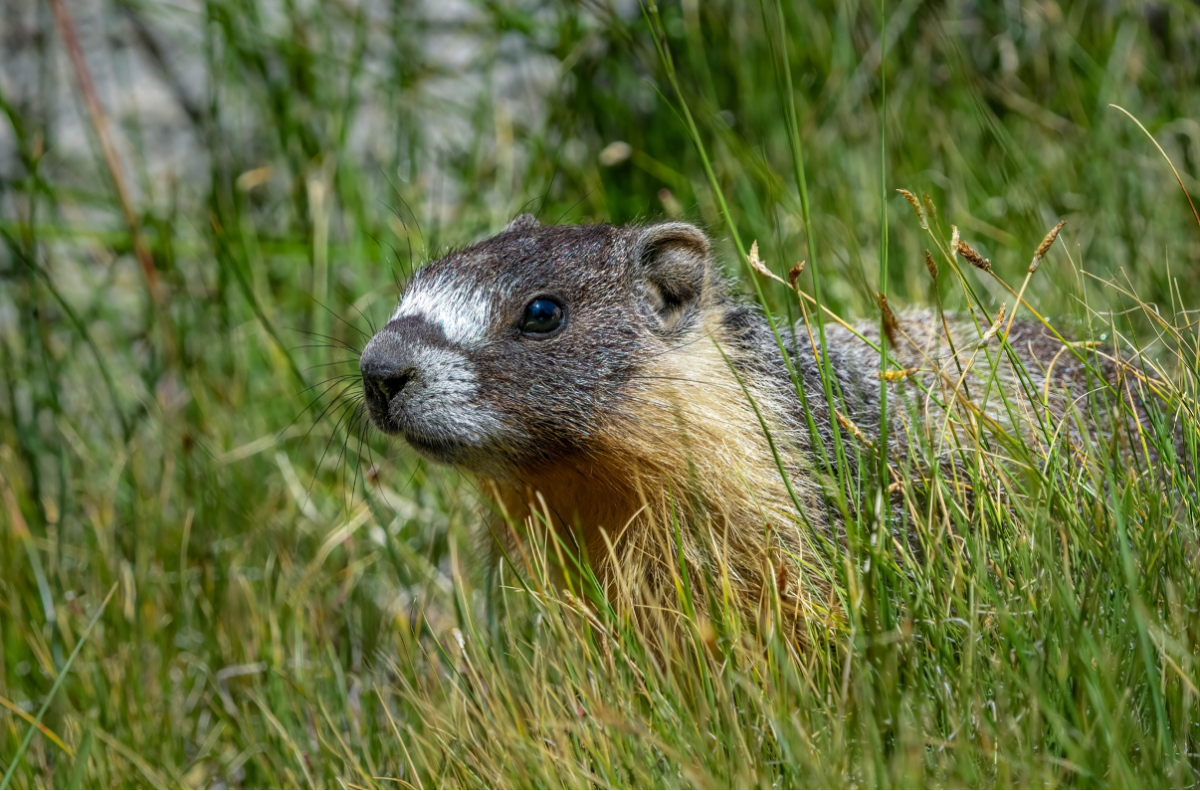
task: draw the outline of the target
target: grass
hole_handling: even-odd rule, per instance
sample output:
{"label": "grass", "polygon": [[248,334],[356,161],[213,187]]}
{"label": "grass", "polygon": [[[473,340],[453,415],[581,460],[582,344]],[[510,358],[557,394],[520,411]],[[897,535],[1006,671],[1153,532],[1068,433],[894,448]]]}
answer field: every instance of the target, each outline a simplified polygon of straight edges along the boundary
{"label": "grass", "polygon": [[[1166,161],[1116,103],[1145,123],[1193,196],[1200,192],[1200,13],[1194,5],[894,3],[878,4],[686,2],[622,16],[601,3],[474,3],[450,21],[404,0],[388,4],[209,2],[190,8],[119,0],[100,9],[105,38],[90,51],[133,211],[127,217],[48,8],[32,8],[22,51],[36,67],[0,74],[0,233],[0,768],[15,786],[441,786],[1196,785],[1200,511],[1194,411],[1178,410],[1186,457],[1164,455],[1150,469],[1102,442],[1086,448],[1084,465],[1060,444],[1036,463],[977,453],[969,470],[977,507],[966,509],[944,481],[945,506],[915,515],[924,558],[871,538],[870,507],[858,509],[835,569],[846,620],[801,653],[733,610],[684,619],[667,652],[600,600],[554,590],[549,563],[491,571],[478,548],[479,499],[470,481],[356,429],[351,393],[357,347],[392,307],[410,266],[496,229],[528,204],[548,220],[623,222],[677,214],[709,227],[731,272],[753,239],[777,274],[806,259],[800,287],[838,315],[878,317],[878,291],[895,306],[928,305],[995,316],[1050,226],[1069,221],[1024,293],[1030,307],[1072,335],[1146,349],[1173,382],[1170,405],[1196,403],[1199,229]],[[190,152],[177,179],[154,167],[155,115],[119,103],[138,65],[165,87]],[[953,223],[996,273],[957,269],[945,254]],[[788,319],[799,318],[794,294],[769,280],[744,281],[748,291]],[[930,193],[938,214],[927,234],[895,188]],[[77,107],[88,144],[73,146],[56,101]],[[149,254],[162,299],[149,286],[139,244]],[[939,255],[936,286],[923,264],[926,247]],[[449,42],[465,43],[457,60],[437,54]],[[43,707],[41,732],[18,750]],[[700,593],[681,587],[680,613]]]}

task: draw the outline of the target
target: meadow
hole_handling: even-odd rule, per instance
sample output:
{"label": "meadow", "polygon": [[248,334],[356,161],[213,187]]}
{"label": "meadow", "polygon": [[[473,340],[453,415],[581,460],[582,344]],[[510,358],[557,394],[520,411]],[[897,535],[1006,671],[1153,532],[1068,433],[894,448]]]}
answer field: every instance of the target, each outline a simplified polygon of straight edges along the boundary
{"label": "meadow", "polygon": [[[689,0],[651,5],[600,0],[310,1],[306,0],[6,2],[0,72],[0,770],[8,787],[1193,786],[1200,782],[1200,487],[1197,483],[1200,248],[1200,5],[1190,2],[1007,0],[1003,3]],[[667,651],[600,597],[552,586],[551,552],[529,566],[487,564],[480,495],[470,478],[429,464],[365,426],[356,398],[358,349],[389,314],[414,266],[494,232],[523,210],[560,223],[686,219],[707,228],[728,271],[779,317],[800,318],[796,294],[746,268],[751,241],[778,276],[807,261],[798,286],[833,315],[879,318],[879,291],[898,309],[923,306],[991,315],[1014,300],[1046,231],[1068,221],[1024,292],[1023,312],[1095,348],[1146,349],[1130,374],[1159,388],[1164,406],[1140,440],[1161,450],[1151,461],[1109,443],[973,453],[968,508],[942,480],[943,506],[911,513],[924,555],[872,538],[873,508],[885,480],[851,480],[847,545],[829,548],[841,612],[802,649],[732,612],[696,618],[688,585],[667,606],[678,631]],[[992,263],[988,274],[948,253],[951,227]],[[917,195],[923,219],[896,190]]]}

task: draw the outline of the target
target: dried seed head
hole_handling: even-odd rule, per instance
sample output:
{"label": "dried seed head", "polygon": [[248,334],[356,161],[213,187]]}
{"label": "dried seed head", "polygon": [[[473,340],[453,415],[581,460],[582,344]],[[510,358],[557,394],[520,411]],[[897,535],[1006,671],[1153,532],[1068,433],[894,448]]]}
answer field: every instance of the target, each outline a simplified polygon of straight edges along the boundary
{"label": "dried seed head", "polygon": [[1006,304],[1002,304],[991,326],[985,331],[984,331],[979,339],[963,346],[959,351],[963,353],[970,353],[977,352],[985,348],[990,341],[1000,330],[1003,324],[1005,314]]}
{"label": "dried seed head", "polygon": [[995,319],[993,323],[989,329],[983,333],[980,340],[982,344],[985,344],[993,338],[999,331],[1003,323],[1006,307],[1006,303],[1002,303]]}
{"label": "dried seed head", "polygon": [[897,189],[897,192],[903,195],[913,208],[916,214],[922,229],[928,230],[929,226],[924,209],[921,204],[913,193],[905,189]]}
{"label": "dried seed head", "polygon": [[974,266],[979,269],[986,272],[991,272],[991,267],[990,260],[983,257],[967,243],[960,240],[957,246],[957,251]]}
{"label": "dried seed head", "polygon": [[789,582],[788,570],[785,561],[781,559],[775,573],[778,592],[781,599],[786,599],[788,594]]}
{"label": "dried seed head", "polygon": [[938,271],[937,265],[928,249],[925,249],[925,263],[931,277],[936,284]]}
{"label": "dried seed head", "polygon": [[756,239],[752,244],[748,257],[748,261],[750,265],[755,271],[761,275],[777,281],[785,285],[789,285],[784,280],[773,273],[768,269],[759,257],[758,246]]}
{"label": "dried seed head", "polygon": [[877,377],[889,381],[897,381],[902,380],[922,370],[920,367],[909,367],[911,368],[889,370],[876,373]]}
{"label": "dried seed head", "polygon": [[1029,274],[1033,274],[1040,265],[1042,259],[1049,250],[1055,241],[1061,229],[1065,225],[1066,219],[1058,223],[1055,227],[1048,232],[1037,249],[1029,267]]}
{"label": "dried seed head", "polygon": [[960,238],[959,232],[956,226],[952,225],[952,237],[950,243],[951,256],[957,255]]}
{"label": "dried seed head", "polygon": [[937,217],[936,207],[928,192],[923,192],[922,197],[924,205],[927,210],[929,219],[936,223]]}
{"label": "dried seed head", "polygon": [[897,346],[896,336],[899,325],[895,316],[888,303],[887,297],[882,293],[877,294],[882,314],[884,330],[890,345]]}
{"label": "dried seed head", "polygon": [[859,441],[868,447],[874,447],[873,443],[859,428],[854,422],[838,410],[835,409],[835,415],[838,422],[842,427],[848,431]]}
{"label": "dried seed head", "polygon": [[793,290],[797,290],[797,285],[798,279],[805,267],[806,261],[800,261],[789,271],[788,280]]}

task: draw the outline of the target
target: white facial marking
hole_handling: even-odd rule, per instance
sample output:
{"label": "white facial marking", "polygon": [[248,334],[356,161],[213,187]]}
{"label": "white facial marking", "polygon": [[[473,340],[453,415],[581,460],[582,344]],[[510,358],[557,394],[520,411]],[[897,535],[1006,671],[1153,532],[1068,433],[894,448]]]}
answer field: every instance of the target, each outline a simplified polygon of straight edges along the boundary
{"label": "white facial marking", "polygon": [[421,415],[414,426],[427,435],[452,434],[467,440],[467,444],[478,446],[487,438],[499,434],[502,425],[496,418],[473,401],[477,391],[476,377],[468,359],[463,355],[447,349],[423,348],[413,358],[414,367],[420,372],[421,386],[412,389],[404,406],[409,413]]}
{"label": "white facial marking", "polygon": [[484,340],[491,321],[489,300],[480,291],[460,288],[441,280],[415,285],[404,297],[393,316],[393,320],[408,316],[418,316],[433,324],[440,326],[449,342],[466,347],[477,345]]}

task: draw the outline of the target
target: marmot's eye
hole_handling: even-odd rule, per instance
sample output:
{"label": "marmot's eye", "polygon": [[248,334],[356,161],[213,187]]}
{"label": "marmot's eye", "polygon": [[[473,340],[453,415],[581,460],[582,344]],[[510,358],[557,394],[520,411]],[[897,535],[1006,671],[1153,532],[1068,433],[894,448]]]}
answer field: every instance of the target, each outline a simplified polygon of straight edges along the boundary
{"label": "marmot's eye", "polygon": [[546,298],[535,299],[526,309],[521,324],[521,332],[536,335],[544,335],[554,331],[562,324],[564,316],[563,308],[553,300]]}

